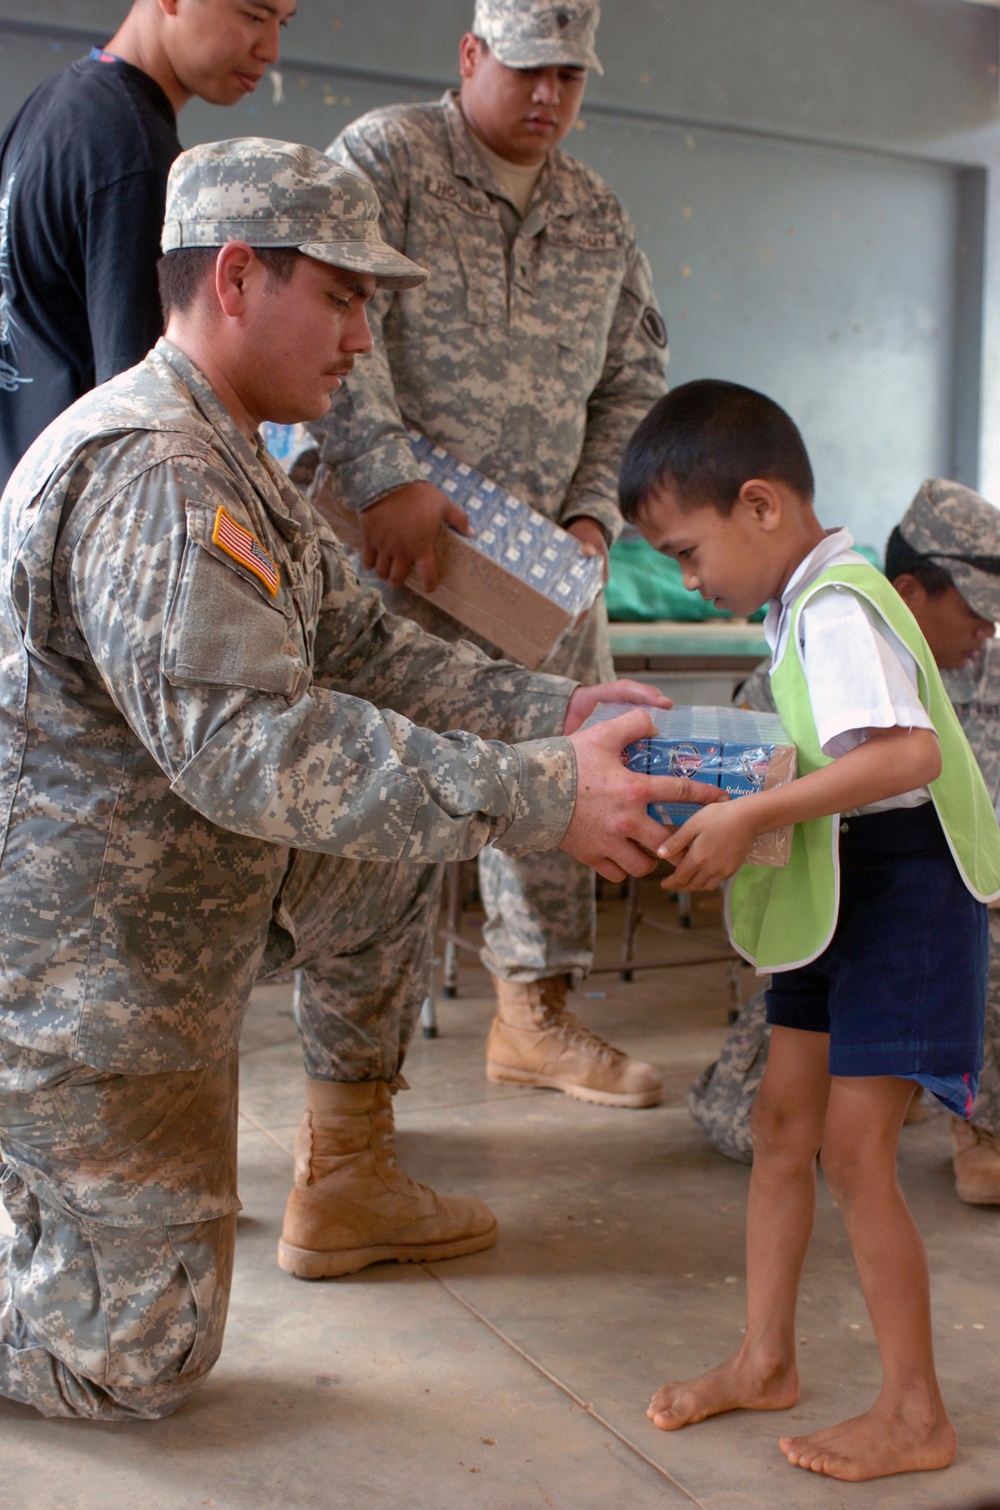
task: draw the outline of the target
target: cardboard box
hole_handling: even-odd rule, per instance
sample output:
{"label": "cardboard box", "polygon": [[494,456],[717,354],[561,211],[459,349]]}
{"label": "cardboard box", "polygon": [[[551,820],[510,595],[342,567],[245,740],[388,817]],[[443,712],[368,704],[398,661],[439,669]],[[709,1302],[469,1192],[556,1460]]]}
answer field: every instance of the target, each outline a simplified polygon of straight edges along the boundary
{"label": "cardboard box", "polygon": [[[430,481],[465,509],[475,534],[467,538],[446,527],[439,532],[436,544],[440,581],[434,594],[423,593],[415,569],[405,584],[527,668],[537,669],[550,654],[568,627],[593,605],[603,586],[603,562],[584,554],[578,540],[469,466],[412,431],[411,444]],[[320,467],[310,498],[347,546],[359,549],[362,535],[357,514],[338,503],[327,468]]]}
{"label": "cardboard box", "polygon": [[[776,715],[729,707],[678,706],[670,709],[645,708],[657,728],[657,735],[628,745],[622,755],[628,768],[645,774],[683,776],[722,788],[738,799],[790,782],[796,775],[796,751]],[[757,837],[748,855],[748,863],[784,867],[790,859],[792,828],[787,826]],[[648,813],[662,823],[678,827],[698,810],[698,805],[687,803],[650,803]],[[633,711],[634,704],[600,704],[584,727]]]}

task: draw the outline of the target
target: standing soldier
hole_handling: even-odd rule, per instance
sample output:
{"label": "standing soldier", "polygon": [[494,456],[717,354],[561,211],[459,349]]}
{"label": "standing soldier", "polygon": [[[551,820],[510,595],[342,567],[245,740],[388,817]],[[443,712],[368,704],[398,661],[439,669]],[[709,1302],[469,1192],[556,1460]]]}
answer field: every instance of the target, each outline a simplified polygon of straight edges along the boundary
{"label": "standing soldier", "polygon": [[[619,457],[634,426],[665,389],[666,333],[632,223],[612,191],[594,172],[558,149],[579,114],[588,69],[601,67],[594,48],[598,0],[477,0],[472,29],[460,43],[461,86],[437,103],[379,109],[349,126],[328,150],[335,159],[366,176],[378,190],[386,241],[432,269],[420,290],[376,297],[372,312],[377,347],[322,426],[323,456],[339,501],[360,512],[363,565],[377,572],[388,604],[449,640],[476,638],[451,617],[402,585],[414,562],[426,591],[436,587],[434,539],[442,524],[466,528],[465,514],[427,481],[412,454],[405,427],[410,425],[481,471],[604,556],[621,529],[616,486]],[[580,982],[593,963],[594,877],[566,856],[534,855],[516,861],[490,848],[480,857],[480,884],[486,911],[483,958],[494,979],[498,1008],[486,1051],[489,1078],[555,1088],[581,1099],[629,1108],[654,1105],[663,1097],[659,1072],[604,1042],[566,1009],[567,984]],[[613,674],[603,598],[545,662],[545,668],[594,684]]]}

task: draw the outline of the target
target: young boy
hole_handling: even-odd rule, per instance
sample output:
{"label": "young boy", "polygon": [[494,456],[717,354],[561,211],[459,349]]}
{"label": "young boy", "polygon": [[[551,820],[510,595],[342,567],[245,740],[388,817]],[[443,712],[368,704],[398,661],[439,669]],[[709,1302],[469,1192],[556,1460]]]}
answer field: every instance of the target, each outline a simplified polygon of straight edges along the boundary
{"label": "young boy", "polygon": [[[765,630],[772,652],[772,692],[798,753],[800,778],[789,786],[704,810],[667,838],[658,853],[676,865],[670,888],[709,889],[736,874],[729,901],[732,941],[761,970],[774,972],[767,1013],[773,1028],[768,1063],[753,1113],[755,1153],[747,1218],[748,1319],[743,1344],[727,1362],[691,1381],[664,1385],[647,1412],[660,1429],[670,1430],[734,1408],[787,1410],[799,1399],[793,1326],[799,1278],[813,1223],[817,1154],[845,1220],[883,1364],[883,1387],[871,1410],[835,1427],[779,1442],[790,1463],[848,1481],[946,1467],[957,1447],[934,1371],[926,1255],[896,1177],[896,1140],[916,1081],[967,1116],[981,1062],[987,945],[986,900],[1000,894],[1000,839],[990,800],[926,645],[908,609],[884,578],[852,551],[847,531],[824,532],[813,510],[813,478],[803,441],[786,413],[763,395],[727,382],[703,381],[682,386],[656,404],[633,436],[621,467],[621,507],[652,544],[681,563],[686,585],[740,615],[771,599]],[[788,822],[797,825],[787,869],[740,868],[756,835]]]}

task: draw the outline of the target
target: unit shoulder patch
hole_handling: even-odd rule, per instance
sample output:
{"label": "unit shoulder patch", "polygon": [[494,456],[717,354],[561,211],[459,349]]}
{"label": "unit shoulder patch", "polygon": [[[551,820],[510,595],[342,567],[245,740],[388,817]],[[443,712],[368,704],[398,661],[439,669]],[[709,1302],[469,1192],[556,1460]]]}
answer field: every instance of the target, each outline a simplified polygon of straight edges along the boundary
{"label": "unit shoulder patch", "polygon": [[658,310],[652,306],[646,306],[641,318],[641,327],[649,339],[659,348],[665,349],[667,345],[667,332],[664,320]]}

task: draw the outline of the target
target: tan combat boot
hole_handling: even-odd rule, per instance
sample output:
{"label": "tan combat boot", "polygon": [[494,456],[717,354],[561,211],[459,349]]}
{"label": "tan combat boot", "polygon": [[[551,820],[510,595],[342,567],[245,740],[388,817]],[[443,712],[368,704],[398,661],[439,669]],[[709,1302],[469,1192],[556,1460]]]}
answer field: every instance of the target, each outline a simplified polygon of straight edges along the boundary
{"label": "tan combat boot", "polygon": [[663,1099],[663,1079],[652,1065],[632,1059],[586,1028],[566,1007],[567,983],[565,975],[557,975],[527,985],[494,978],[498,1008],[487,1042],[487,1075],[490,1080],[557,1089],[575,1098],[606,1105],[634,1108],[656,1105]]}
{"label": "tan combat boot", "polygon": [[441,1196],[403,1173],[395,1164],[392,1096],[403,1081],[391,1085],[384,1081],[342,1083],[306,1079],[307,1110],[295,1138],[295,1183],[288,1200],[278,1252],[279,1267],[303,1279],[315,1279],[348,1274],[382,1261],[432,1261],[470,1254],[490,1246],[497,1238],[497,1222],[488,1207],[476,1198]]}
{"label": "tan combat boot", "polygon": [[982,1128],[954,1117],[952,1123],[953,1165],[955,1177],[956,1192],[961,1200],[967,1203],[981,1205],[1000,1205],[1000,1139]]}

